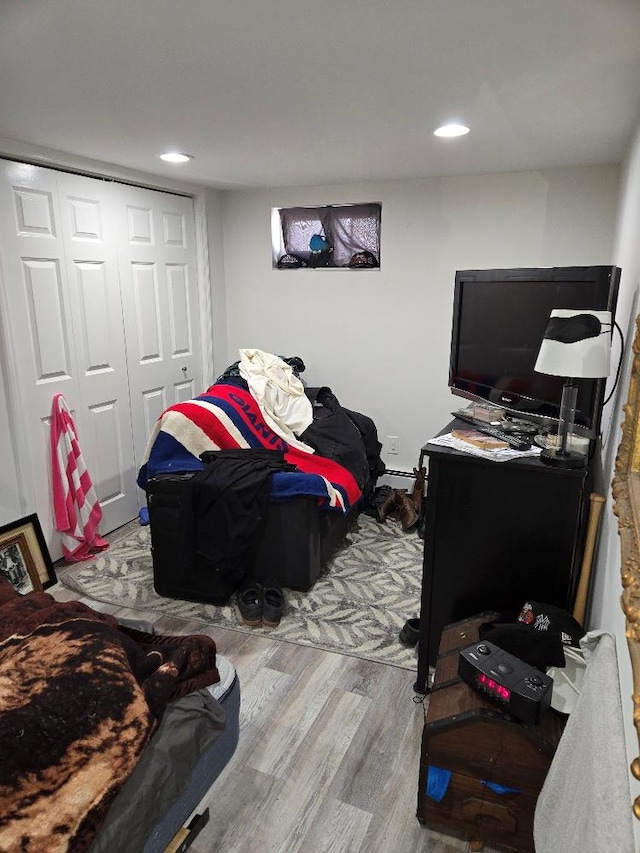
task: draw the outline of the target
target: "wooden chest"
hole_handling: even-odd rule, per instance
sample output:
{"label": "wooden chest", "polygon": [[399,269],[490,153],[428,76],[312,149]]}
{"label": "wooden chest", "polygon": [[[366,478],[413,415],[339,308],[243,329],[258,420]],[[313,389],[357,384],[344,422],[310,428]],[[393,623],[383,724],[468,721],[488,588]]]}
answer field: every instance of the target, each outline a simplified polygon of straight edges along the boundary
{"label": "wooden chest", "polygon": [[[434,829],[464,834],[498,849],[520,853],[534,853],[533,822],[535,805],[564,727],[564,719],[551,709],[537,727],[514,721],[499,707],[465,684],[457,677],[458,651],[478,640],[478,626],[495,615],[486,613],[446,627],[442,634],[435,672],[434,686],[429,696],[422,743],[417,815],[419,820]],[[446,791],[439,803],[426,794],[430,766],[452,772]],[[518,793],[498,793],[502,788],[517,789]]]}

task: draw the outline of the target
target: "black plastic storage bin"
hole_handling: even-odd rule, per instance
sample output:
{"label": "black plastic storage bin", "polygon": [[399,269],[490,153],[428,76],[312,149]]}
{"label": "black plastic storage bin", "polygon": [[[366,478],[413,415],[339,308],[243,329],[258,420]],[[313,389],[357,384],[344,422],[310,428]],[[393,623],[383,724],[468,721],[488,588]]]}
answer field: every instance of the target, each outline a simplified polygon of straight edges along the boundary
{"label": "black plastic storage bin", "polygon": [[[335,511],[318,509],[316,497],[302,496],[283,503],[269,503],[262,533],[248,559],[246,576],[262,579],[272,575],[284,586],[305,591],[315,583],[327,561],[344,538],[352,521],[358,514],[354,511],[348,515]],[[186,485],[196,472],[180,472],[156,475],[148,480],[146,489],[150,526],[155,591],[160,595],[171,598],[218,603],[211,589],[211,576],[198,568],[197,563],[182,552],[181,521],[181,505],[186,492]]]}

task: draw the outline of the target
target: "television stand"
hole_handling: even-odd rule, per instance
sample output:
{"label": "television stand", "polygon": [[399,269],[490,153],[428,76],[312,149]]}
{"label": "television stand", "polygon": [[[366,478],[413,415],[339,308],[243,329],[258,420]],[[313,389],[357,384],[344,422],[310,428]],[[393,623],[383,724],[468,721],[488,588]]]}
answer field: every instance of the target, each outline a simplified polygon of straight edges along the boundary
{"label": "television stand", "polygon": [[[435,666],[441,633],[444,626],[484,611],[518,611],[528,599],[560,606],[571,613],[583,554],[594,468],[592,463],[580,469],[560,469],[544,465],[537,457],[527,457],[507,462],[493,462],[458,450],[427,444],[421,449],[421,458],[429,457],[429,471],[425,501],[424,552],[416,692],[427,693],[429,666]],[[449,424],[440,434],[464,427],[464,422],[457,420]]]}

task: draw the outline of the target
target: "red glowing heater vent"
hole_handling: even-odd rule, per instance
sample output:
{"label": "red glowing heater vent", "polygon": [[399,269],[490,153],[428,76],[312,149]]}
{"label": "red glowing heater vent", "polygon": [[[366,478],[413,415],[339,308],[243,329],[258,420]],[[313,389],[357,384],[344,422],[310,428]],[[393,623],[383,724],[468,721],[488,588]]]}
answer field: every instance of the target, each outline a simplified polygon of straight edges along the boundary
{"label": "red glowing heater vent", "polygon": [[511,694],[510,690],[481,672],[478,676],[478,684],[482,689],[487,691],[497,698],[505,702],[509,701]]}

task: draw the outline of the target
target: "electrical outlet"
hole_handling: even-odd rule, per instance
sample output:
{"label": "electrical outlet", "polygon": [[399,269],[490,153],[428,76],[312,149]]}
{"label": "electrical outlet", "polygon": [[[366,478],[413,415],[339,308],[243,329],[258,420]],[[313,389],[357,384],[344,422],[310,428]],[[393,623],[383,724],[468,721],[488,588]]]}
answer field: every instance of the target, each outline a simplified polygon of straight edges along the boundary
{"label": "electrical outlet", "polygon": [[387,436],[388,453],[390,454],[397,455],[399,452],[399,440],[398,436]]}

